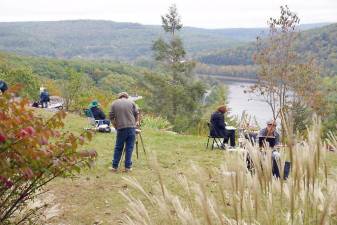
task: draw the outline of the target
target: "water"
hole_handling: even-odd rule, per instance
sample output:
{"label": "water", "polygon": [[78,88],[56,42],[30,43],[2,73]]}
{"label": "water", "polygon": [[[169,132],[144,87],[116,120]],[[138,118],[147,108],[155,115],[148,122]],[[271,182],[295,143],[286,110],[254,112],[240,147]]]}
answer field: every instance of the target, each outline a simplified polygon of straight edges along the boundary
{"label": "water", "polygon": [[229,102],[228,105],[231,110],[230,113],[232,115],[236,115],[240,118],[244,109],[250,116],[255,116],[258,123],[262,128],[268,120],[272,118],[272,112],[267,103],[263,102],[261,98],[253,94],[248,93],[244,93],[252,83],[242,82],[233,82],[225,81],[225,83],[229,88],[229,94],[228,98]]}

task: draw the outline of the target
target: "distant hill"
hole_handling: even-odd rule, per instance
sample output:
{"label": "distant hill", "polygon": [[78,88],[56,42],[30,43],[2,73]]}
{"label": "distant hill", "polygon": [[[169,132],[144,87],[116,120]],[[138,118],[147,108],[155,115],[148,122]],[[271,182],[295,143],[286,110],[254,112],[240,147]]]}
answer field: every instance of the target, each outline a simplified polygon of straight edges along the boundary
{"label": "distant hill", "polygon": [[[315,59],[321,68],[323,75],[337,75],[337,23],[322,27],[301,32],[300,35],[295,44],[295,48],[301,58],[307,60],[313,58]],[[257,48],[254,41],[240,46],[215,52],[204,53],[204,54],[198,57],[198,61],[204,64],[213,65],[224,67],[233,66],[238,66],[253,65],[252,57]]]}
{"label": "distant hill", "polygon": [[[72,21],[40,22],[12,22],[0,23],[0,50],[8,51],[26,55],[54,57],[67,59],[72,58],[104,58],[122,60],[133,60],[138,58],[149,57],[152,53],[151,47],[154,40],[163,35],[161,26],[155,26],[143,25],[135,23],[120,23],[108,21],[82,20],[76,20]],[[253,41],[255,37],[266,29],[262,28],[242,28],[220,29],[205,29],[188,27],[184,27],[181,33],[183,39],[187,50],[192,56],[201,52],[211,52],[220,49],[226,49],[241,45],[250,41]],[[306,29],[324,25],[322,24],[314,24],[312,25],[306,25]]]}

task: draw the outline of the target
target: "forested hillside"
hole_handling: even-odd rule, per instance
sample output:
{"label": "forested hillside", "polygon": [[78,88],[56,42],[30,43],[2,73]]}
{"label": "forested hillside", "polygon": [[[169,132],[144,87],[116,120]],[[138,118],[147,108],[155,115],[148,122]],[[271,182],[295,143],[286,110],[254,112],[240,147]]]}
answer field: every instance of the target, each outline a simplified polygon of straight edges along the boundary
{"label": "forested hillside", "polygon": [[[150,56],[153,41],[163,34],[160,26],[147,26],[134,23],[118,23],[106,21],[77,20],[79,21],[41,22],[0,23],[0,49],[28,55],[57,57],[62,58],[105,58],[127,60],[134,59],[141,56]],[[181,35],[186,42],[187,50],[193,52],[206,50],[209,51],[217,49],[230,47],[238,43],[252,40],[262,29],[236,29],[210,30],[186,27]]]}
{"label": "forested hillside", "polygon": [[[295,44],[296,50],[303,60],[315,59],[320,67],[323,75],[337,75],[337,23],[323,27],[301,32]],[[256,44],[253,42],[248,44],[234,48],[223,50],[213,53],[205,54],[199,58],[199,61],[206,64],[221,66],[225,68],[229,66],[240,66],[242,67],[253,64],[253,55],[256,50]],[[217,70],[213,67],[213,71],[220,71],[219,67]],[[222,74],[226,74],[224,68]],[[207,67],[209,71],[211,68]]]}
{"label": "forested hillside", "polygon": [[[0,23],[0,50],[9,51],[21,54],[36,56],[42,56],[62,58],[105,58],[121,60],[132,60],[151,56],[151,48],[153,41],[160,36],[164,36],[160,26],[152,26],[133,23],[119,23],[108,21],[79,20],[73,21],[43,22],[20,22]],[[257,35],[261,34],[266,29],[258,28],[207,29],[184,27],[181,33],[186,49],[192,56],[201,52],[212,52],[219,49],[223,49],[232,48],[241,44],[254,40]],[[323,24],[314,24],[312,25],[304,25],[302,29],[310,29],[319,26]]]}
{"label": "forested hillside", "polygon": [[[87,77],[92,86],[94,86],[101,90],[111,93],[117,93],[121,91],[130,91],[131,94],[136,92],[136,82],[142,77],[146,70],[144,69],[133,66],[127,64],[109,60],[66,60],[47,58],[38,57],[18,56],[18,55],[0,52],[0,66],[4,64],[6,68],[11,68],[27,70],[31,70],[31,72],[39,78],[41,85],[45,85],[49,83],[55,83],[55,81],[67,81],[70,70],[80,73],[83,77]],[[1,69],[0,74],[1,76]]]}

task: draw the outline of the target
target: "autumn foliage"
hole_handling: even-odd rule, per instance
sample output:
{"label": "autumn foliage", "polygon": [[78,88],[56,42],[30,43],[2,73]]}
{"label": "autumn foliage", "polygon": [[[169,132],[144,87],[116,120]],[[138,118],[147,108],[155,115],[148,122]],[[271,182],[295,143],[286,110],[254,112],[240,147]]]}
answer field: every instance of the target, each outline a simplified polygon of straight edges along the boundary
{"label": "autumn foliage", "polygon": [[96,151],[85,151],[79,152],[78,150],[86,141],[91,139],[91,133],[86,132],[78,136],[68,132],[62,132],[61,130],[66,113],[62,111],[56,113],[51,117],[47,119],[37,116],[35,112],[28,107],[28,99],[14,99],[11,97],[16,90],[11,90],[5,94],[0,96],[0,200],[0,224],[17,224],[31,219],[37,209],[32,209],[27,205],[31,202],[47,183],[57,177],[66,177],[76,172],[80,171],[82,167],[89,165],[90,160],[96,157]]}

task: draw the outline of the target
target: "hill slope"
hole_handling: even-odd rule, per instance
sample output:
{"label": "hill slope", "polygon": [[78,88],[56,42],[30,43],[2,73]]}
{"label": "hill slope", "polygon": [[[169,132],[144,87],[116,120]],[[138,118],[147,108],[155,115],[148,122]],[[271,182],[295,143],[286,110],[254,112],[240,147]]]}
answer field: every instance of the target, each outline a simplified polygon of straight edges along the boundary
{"label": "hill slope", "polygon": [[[308,59],[313,58],[317,61],[323,71],[324,75],[336,75],[337,73],[337,23],[323,27],[319,28],[301,32],[299,37],[295,45],[296,50],[300,56],[304,59]],[[234,48],[224,50],[213,53],[205,54],[199,57],[199,61],[205,64],[211,64],[220,66],[237,65],[252,65],[253,63],[252,56],[256,50],[255,43],[249,43],[242,46]]]}
{"label": "hill slope", "polygon": [[[122,60],[132,60],[142,56],[151,56],[151,46],[154,40],[163,35],[162,30],[160,26],[150,26],[133,23],[119,23],[108,21],[79,20],[73,21],[41,22],[20,22],[0,23],[0,50],[10,51],[26,55],[43,56],[63,58],[106,58]],[[252,40],[265,29],[261,28],[216,29],[205,29],[185,27],[181,33],[183,40],[188,51],[192,54],[203,51],[212,51],[232,47]],[[322,26],[322,24],[306,25],[305,28],[312,28],[318,26]]]}

